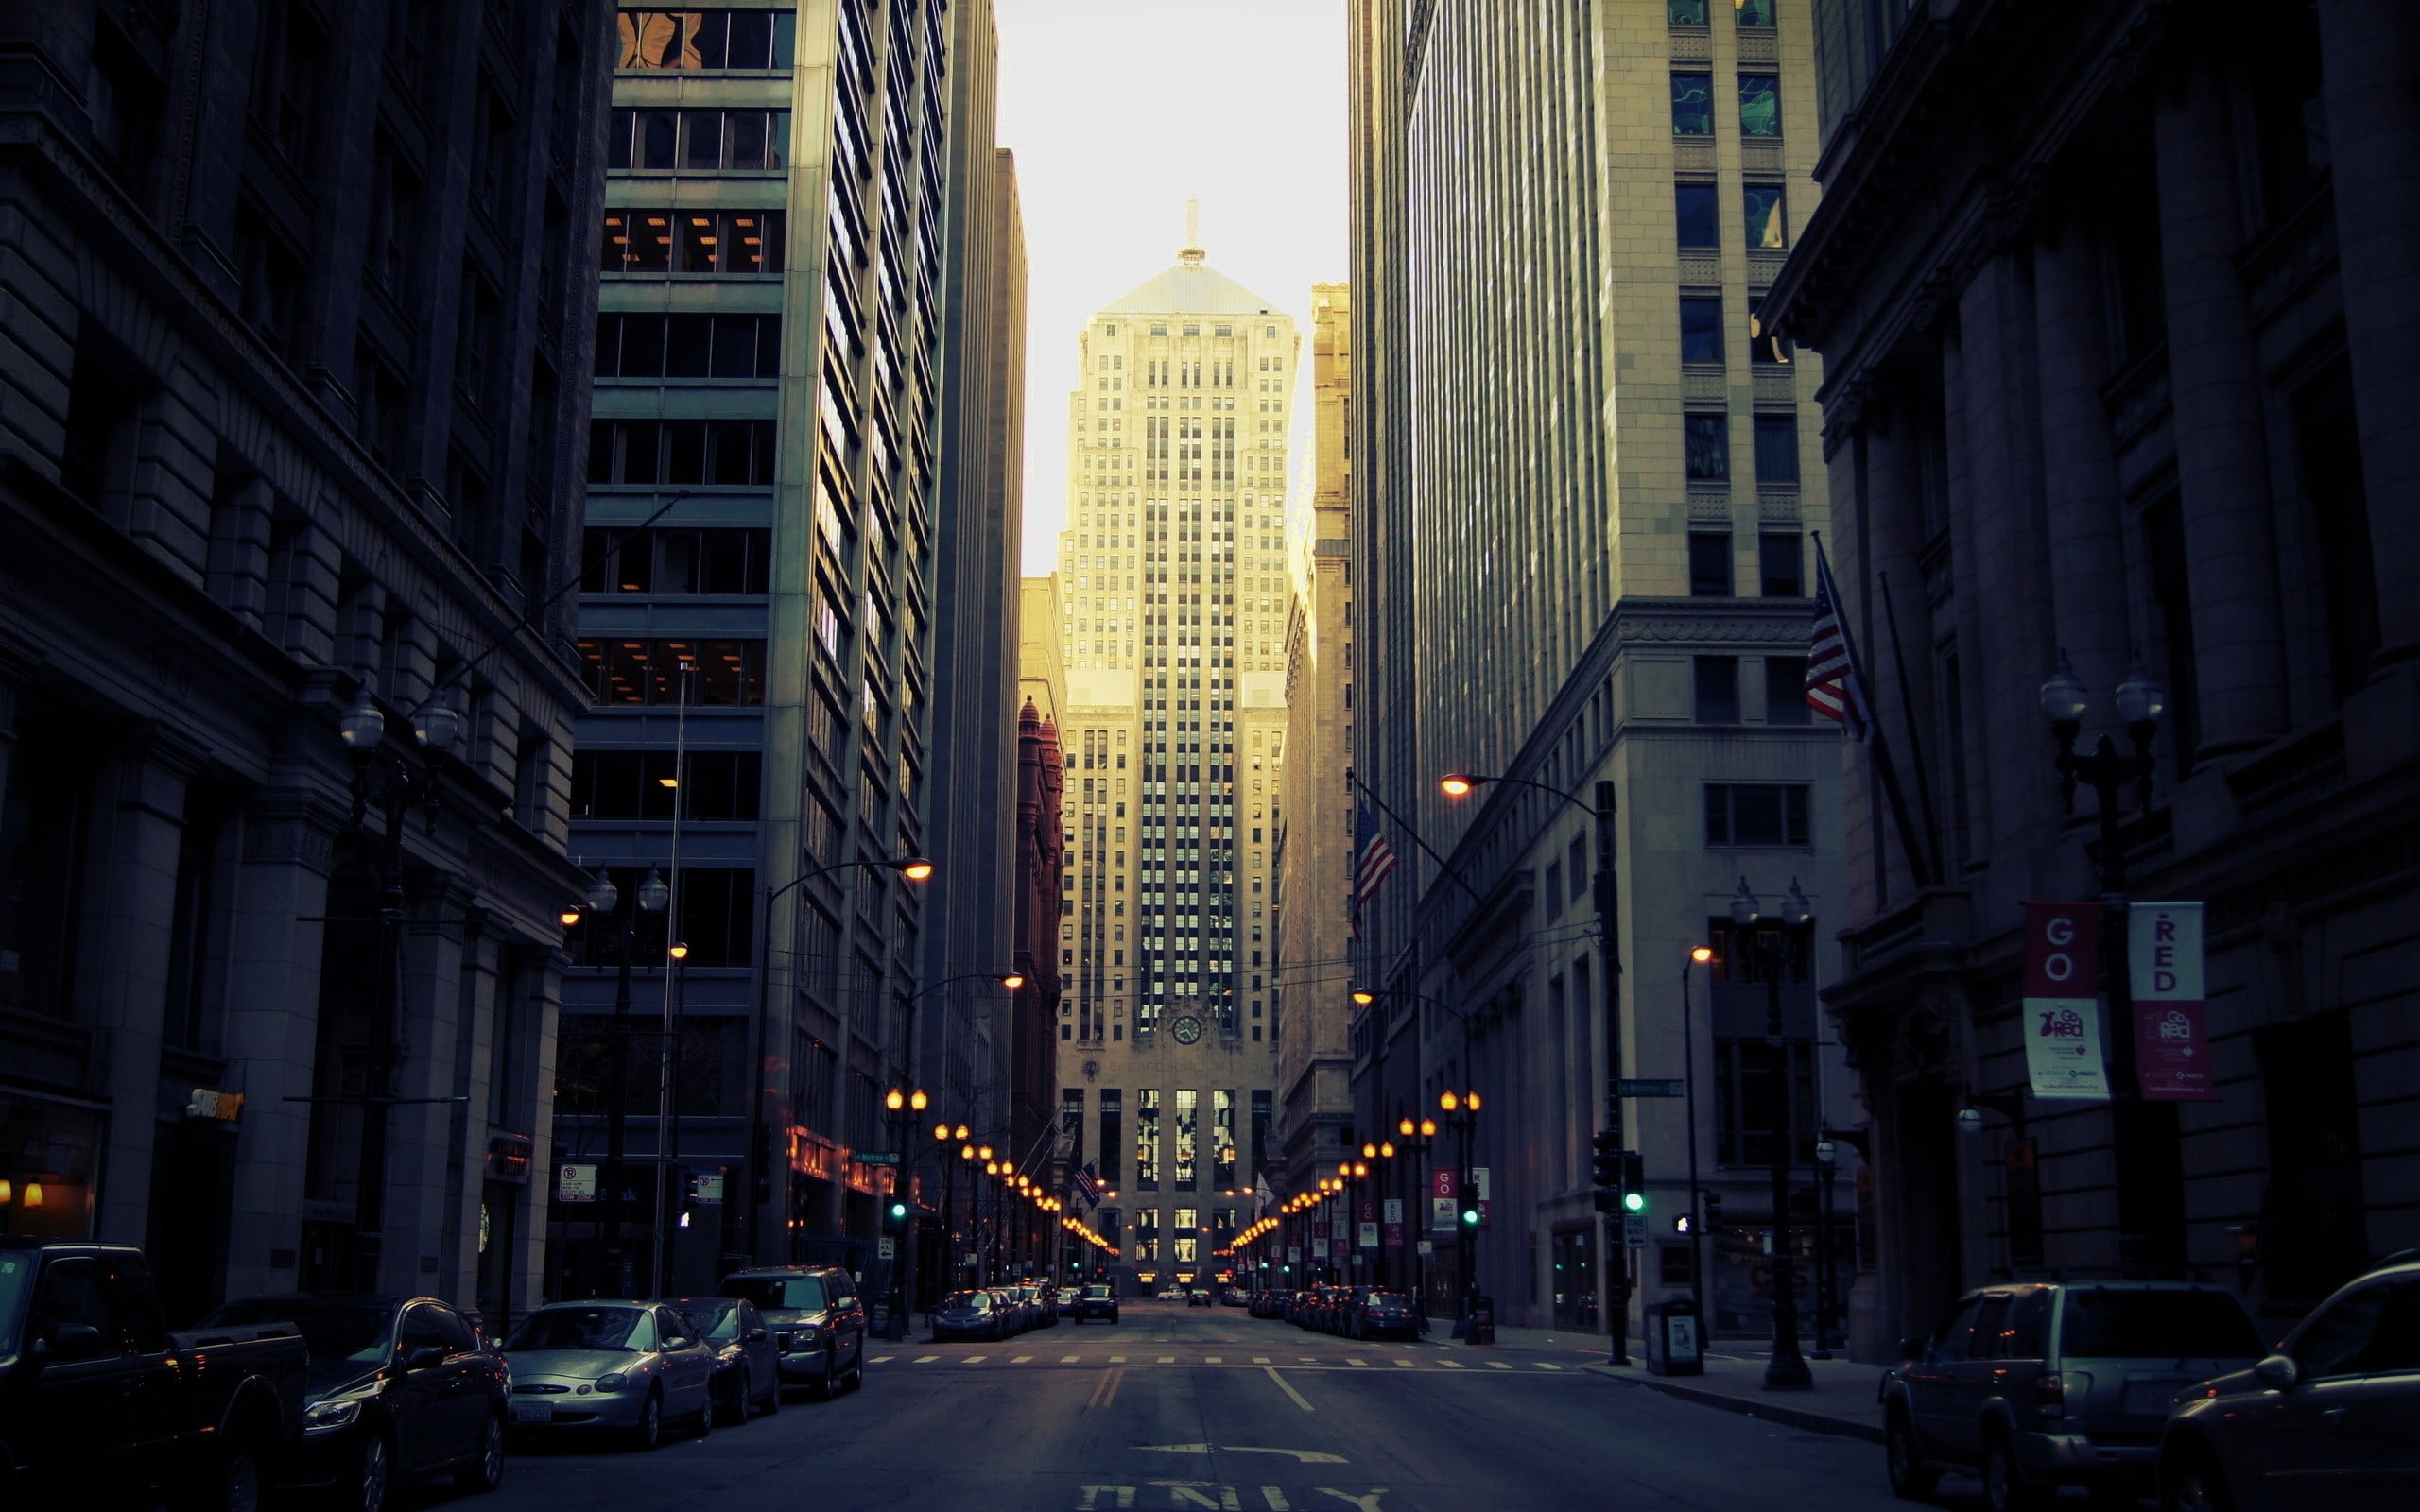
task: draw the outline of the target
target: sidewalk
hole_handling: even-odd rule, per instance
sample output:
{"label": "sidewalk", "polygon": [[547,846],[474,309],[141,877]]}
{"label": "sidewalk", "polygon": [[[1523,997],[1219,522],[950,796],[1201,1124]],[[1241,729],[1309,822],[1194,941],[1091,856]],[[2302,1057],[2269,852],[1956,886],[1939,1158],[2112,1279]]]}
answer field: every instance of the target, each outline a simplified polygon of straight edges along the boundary
{"label": "sidewalk", "polygon": [[[1606,1364],[1610,1342],[1603,1334],[1498,1326],[1495,1349],[1585,1356],[1589,1369],[1632,1385],[1808,1431],[1881,1442],[1880,1413],[1875,1398],[1880,1366],[1853,1364],[1844,1358],[1806,1361],[1815,1383],[1810,1391],[1766,1392],[1761,1383],[1770,1351],[1759,1344],[1718,1339],[1706,1349],[1702,1375],[1668,1377],[1649,1373],[1642,1344],[1634,1339],[1629,1352],[1634,1364],[1618,1368]],[[1450,1320],[1436,1324],[1430,1341],[1456,1349],[1469,1347],[1450,1337]]]}

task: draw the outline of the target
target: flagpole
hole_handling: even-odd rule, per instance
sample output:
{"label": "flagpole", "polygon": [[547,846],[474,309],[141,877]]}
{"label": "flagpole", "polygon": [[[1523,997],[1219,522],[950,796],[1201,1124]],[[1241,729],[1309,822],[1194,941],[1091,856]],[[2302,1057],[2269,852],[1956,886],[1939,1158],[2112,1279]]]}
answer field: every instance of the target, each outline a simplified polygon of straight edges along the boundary
{"label": "flagpole", "polygon": [[1863,701],[1864,676],[1858,650],[1819,532],[1812,532],[1821,589],[1831,605],[1832,619],[1849,664],[1848,681],[1843,688],[1845,711],[1865,726],[1877,772],[1915,885],[1920,887],[1932,885],[1933,874],[1920,849],[1885,733]]}
{"label": "flagpole", "polygon": [[1443,872],[1453,880],[1475,901],[1480,901],[1480,895],[1447,860],[1426,842],[1416,828],[1404,819],[1348,767],[1345,772],[1347,782],[1367,798],[1389,818],[1392,820],[1422,851],[1437,864]]}
{"label": "flagpole", "polygon": [[1902,716],[1910,744],[1919,804],[1923,815],[1927,850],[1936,877],[1947,878],[1943,857],[1940,830],[1927,774],[1928,769],[1916,719],[1902,638],[1886,571],[1877,575],[1892,642],[1902,703]]}

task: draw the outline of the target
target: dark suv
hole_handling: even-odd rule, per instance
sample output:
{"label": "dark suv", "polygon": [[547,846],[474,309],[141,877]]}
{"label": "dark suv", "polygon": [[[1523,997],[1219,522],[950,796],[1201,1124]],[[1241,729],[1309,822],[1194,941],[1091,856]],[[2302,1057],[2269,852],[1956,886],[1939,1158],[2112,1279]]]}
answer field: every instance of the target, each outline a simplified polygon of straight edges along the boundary
{"label": "dark suv", "polygon": [[2173,1398],[2197,1383],[2250,1366],[2263,1351],[2254,1321],[2234,1294],[2211,1284],[2177,1281],[2125,1280],[1997,1283],[1966,1295],[1929,1336],[1901,1341],[1898,1362],[1881,1379],[1887,1469],[1893,1492],[1909,1500],[1929,1496],[1943,1469],[1977,1471],[1993,1512],[2039,1505],[2058,1486],[2076,1485],[2120,1495],[2152,1490],[2160,1430]]}
{"label": "dark suv", "polygon": [[1080,1323],[1093,1319],[1104,1319],[1115,1326],[1119,1320],[1118,1301],[1111,1285],[1104,1282],[1091,1282],[1081,1285],[1068,1301],[1073,1319]]}
{"label": "dark suv", "polygon": [[836,1266],[764,1266],[736,1272],[723,1280],[720,1294],[752,1302],[772,1332],[779,1353],[779,1377],[783,1389],[805,1387],[827,1399],[838,1395],[844,1381],[851,1389],[861,1385],[865,1360],[866,1314],[850,1273]]}

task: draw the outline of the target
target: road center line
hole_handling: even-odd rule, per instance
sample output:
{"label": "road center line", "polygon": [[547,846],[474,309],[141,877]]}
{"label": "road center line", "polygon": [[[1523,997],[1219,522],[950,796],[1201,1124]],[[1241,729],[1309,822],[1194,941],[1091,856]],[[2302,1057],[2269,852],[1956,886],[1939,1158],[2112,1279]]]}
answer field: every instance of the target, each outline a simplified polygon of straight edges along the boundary
{"label": "road center line", "polygon": [[1271,1366],[1263,1367],[1269,1377],[1306,1414],[1315,1413],[1316,1409],[1301,1395],[1297,1389]]}

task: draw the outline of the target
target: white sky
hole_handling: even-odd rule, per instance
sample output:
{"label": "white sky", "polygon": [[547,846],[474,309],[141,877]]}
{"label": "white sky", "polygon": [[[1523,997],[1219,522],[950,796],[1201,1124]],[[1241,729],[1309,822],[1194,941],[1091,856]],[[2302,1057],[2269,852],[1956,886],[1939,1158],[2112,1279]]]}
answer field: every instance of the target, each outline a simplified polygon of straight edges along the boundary
{"label": "white sky", "polygon": [[1188,197],[1201,200],[1201,237],[1210,266],[1293,315],[1305,345],[1291,437],[1297,467],[1308,455],[1310,284],[1347,278],[1347,92],[1344,5],[1325,0],[994,0],[999,42],[998,143],[1015,153],[1028,258],[1028,376],[1023,570],[1030,576],[1051,571],[1065,516],[1067,395],[1078,378],[1076,336],[1094,312],[1176,262]]}

